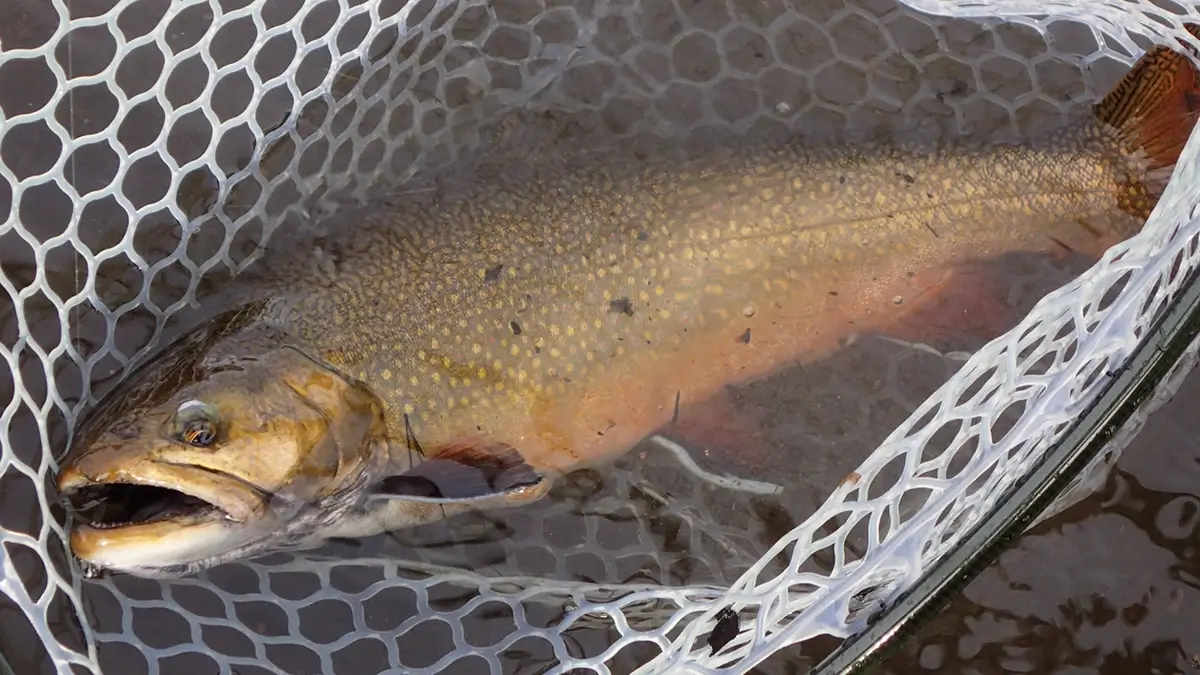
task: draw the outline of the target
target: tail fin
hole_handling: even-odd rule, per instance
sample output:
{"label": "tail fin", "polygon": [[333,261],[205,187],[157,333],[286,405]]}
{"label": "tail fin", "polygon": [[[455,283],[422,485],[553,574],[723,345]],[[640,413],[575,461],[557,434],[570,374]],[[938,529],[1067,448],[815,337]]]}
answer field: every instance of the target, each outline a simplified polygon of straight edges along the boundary
{"label": "tail fin", "polygon": [[[1147,161],[1146,176],[1143,187],[1151,199],[1149,204],[1128,204],[1129,210],[1145,210],[1147,215],[1164,188],[1200,114],[1200,74],[1190,57],[1174,48],[1159,46],[1146,53],[1095,108],[1096,117],[1116,130],[1130,152],[1137,153]],[[1185,24],[1187,31],[1200,40],[1200,24]]]}

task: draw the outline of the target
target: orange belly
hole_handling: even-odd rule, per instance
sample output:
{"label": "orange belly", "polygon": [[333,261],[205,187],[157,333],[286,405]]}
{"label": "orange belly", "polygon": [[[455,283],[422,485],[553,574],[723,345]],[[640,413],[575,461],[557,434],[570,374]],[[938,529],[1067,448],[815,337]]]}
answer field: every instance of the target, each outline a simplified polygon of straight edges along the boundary
{"label": "orange belly", "polygon": [[759,379],[782,368],[823,358],[837,349],[847,337],[864,332],[885,332],[906,318],[924,295],[935,291],[951,273],[946,267],[926,274],[911,274],[904,266],[911,258],[869,275],[846,279],[826,277],[819,283],[798,283],[765,306],[759,306],[723,321],[708,322],[703,330],[655,350],[644,350],[562,395],[538,397],[527,409],[493,431],[520,450],[529,463],[544,470],[563,471],[606,460],[624,452],[674,418],[677,408],[704,402],[728,385]]}

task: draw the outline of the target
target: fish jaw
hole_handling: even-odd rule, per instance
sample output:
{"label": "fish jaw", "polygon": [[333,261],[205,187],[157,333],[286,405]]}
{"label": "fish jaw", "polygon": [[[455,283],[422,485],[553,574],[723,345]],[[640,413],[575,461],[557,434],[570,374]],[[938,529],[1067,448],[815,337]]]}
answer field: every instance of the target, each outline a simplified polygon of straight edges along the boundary
{"label": "fish jaw", "polygon": [[[222,563],[280,550],[290,550],[318,544],[336,524],[361,512],[369,487],[379,481],[387,462],[374,461],[335,491],[315,501],[298,500],[283,494],[253,494],[253,489],[232,476],[225,477],[197,467],[170,465],[111,473],[119,481],[135,478],[144,482],[97,482],[73,466],[62,471],[59,480],[60,490],[77,515],[68,537],[72,553],[86,564],[102,570],[126,573],[146,578],[171,578],[192,574]],[[142,509],[149,509],[149,518],[135,522],[110,522],[88,519],[88,502],[106,502],[106,508],[125,508],[124,514],[136,513],[138,504],[120,505],[140,499]],[[249,515],[242,520],[230,514],[245,510]],[[376,447],[377,457],[387,459],[383,448]]]}
{"label": "fish jaw", "polygon": [[83,498],[103,496],[94,493],[126,487],[156,488],[186,498],[201,500],[222,513],[223,518],[233,522],[243,522],[263,514],[267,508],[265,495],[244,481],[203,467],[148,460],[135,463],[126,463],[99,470],[85,462],[65,467],[59,474],[58,487],[61,494],[73,501]]}
{"label": "fish jaw", "polygon": [[[100,529],[87,525],[79,525],[70,533],[70,546],[75,555],[86,563],[103,569],[134,574],[145,577],[178,576],[169,570],[191,567],[229,550],[233,530],[218,512],[212,511],[205,514],[140,525],[132,525],[113,530]],[[154,560],[153,566],[145,563]]]}
{"label": "fish jaw", "polygon": [[[101,568],[150,576],[148,569],[167,569],[202,561],[260,538],[269,517],[267,497],[241,480],[199,467],[147,460],[143,462],[105,465],[88,460],[65,467],[58,476],[58,489],[77,516],[69,538],[72,551],[79,559]],[[89,459],[103,459],[104,453],[90,455]]]}

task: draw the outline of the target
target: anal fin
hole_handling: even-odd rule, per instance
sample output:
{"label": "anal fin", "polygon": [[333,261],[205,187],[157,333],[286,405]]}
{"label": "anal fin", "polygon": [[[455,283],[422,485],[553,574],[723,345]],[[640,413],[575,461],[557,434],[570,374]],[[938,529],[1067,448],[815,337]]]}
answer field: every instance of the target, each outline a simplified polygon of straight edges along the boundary
{"label": "anal fin", "polygon": [[375,489],[375,496],[387,499],[400,499],[441,503],[468,502],[507,496],[516,499],[535,498],[543,493],[547,479],[526,462],[520,452],[507,444],[486,442],[463,442],[431,453],[429,458],[402,473],[384,478]]}

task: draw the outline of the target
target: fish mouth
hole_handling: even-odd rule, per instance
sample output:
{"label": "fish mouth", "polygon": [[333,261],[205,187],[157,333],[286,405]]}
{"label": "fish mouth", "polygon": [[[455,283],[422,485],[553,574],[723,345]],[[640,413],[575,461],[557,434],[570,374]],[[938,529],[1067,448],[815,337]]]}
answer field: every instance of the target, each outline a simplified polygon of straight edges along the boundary
{"label": "fish mouth", "polygon": [[214,503],[194,495],[172,488],[132,483],[103,483],[82,486],[70,491],[66,496],[73,512],[83,526],[96,530],[113,530],[131,526],[146,525],[168,521],[186,521],[207,520],[210,516],[226,518],[230,515]]}
{"label": "fish mouth", "polygon": [[65,466],[58,476],[59,491],[75,518],[69,535],[71,550],[78,558],[98,566],[119,571],[138,570],[145,572],[172,565],[184,565],[220,555],[249,537],[260,536],[265,528],[257,527],[266,513],[267,502],[263,492],[239,477],[208,467],[151,460],[98,471],[84,471],[74,465]]}
{"label": "fish mouth", "polygon": [[172,521],[194,521],[209,516],[219,516],[229,521],[244,522],[263,513],[270,495],[246,480],[218,469],[197,465],[171,462],[151,461],[100,471],[86,471],[71,465],[64,467],[58,477],[58,489],[82,525],[109,530],[130,526]]}

